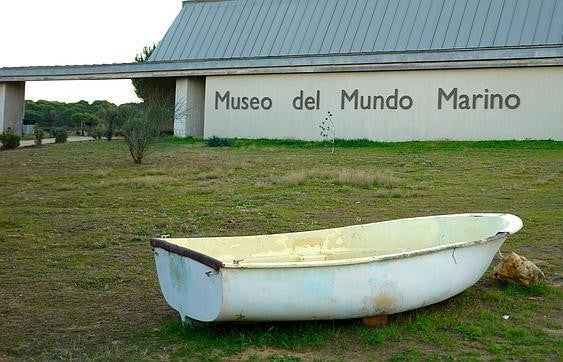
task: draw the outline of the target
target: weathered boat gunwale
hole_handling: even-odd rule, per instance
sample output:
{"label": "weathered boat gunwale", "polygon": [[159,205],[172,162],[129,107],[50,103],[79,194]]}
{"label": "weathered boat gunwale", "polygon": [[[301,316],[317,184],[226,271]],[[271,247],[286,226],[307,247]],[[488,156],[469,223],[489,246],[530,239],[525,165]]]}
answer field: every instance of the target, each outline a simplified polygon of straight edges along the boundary
{"label": "weathered boat gunwale", "polygon": [[[392,254],[381,255],[333,260],[311,261],[302,261],[296,262],[292,261],[284,262],[257,263],[240,261],[231,263],[226,263],[210,256],[185,247],[180,246],[158,238],[151,238],[151,245],[153,248],[157,247],[178,255],[190,258],[218,271],[222,268],[231,269],[271,269],[294,268],[305,268],[339,266],[370,263],[413,257],[451,249],[454,257],[455,249],[464,248],[493,242],[503,238],[505,239],[512,233],[508,230],[503,230],[492,236],[478,240],[439,245],[433,247]],[[518,231],[521,226],[521,220],[519,227],[517,221],[515,225],[511,225]],[[449,217],[458,216],[462,214],[452,214],[450,215],[438,215]],[[417,217],[400,220],[418,219],[422,219],[427,217]],[[484,214],[473,214],[472,217],[482,217]],[[510,218],[513,216],[506,213],[501,216]],[[393,222],[397,220],[390,220],[375,223]]]}
{"label": "weathered boat gunwale", "polygon": [[194,250],[180,246],[159,238],[151,238],[150,243],[153,249],[156,248],[160,248],[169,252],[185,257],[192,259],[217,271],[226,265],[223,262],[205,254],[203,254]]}

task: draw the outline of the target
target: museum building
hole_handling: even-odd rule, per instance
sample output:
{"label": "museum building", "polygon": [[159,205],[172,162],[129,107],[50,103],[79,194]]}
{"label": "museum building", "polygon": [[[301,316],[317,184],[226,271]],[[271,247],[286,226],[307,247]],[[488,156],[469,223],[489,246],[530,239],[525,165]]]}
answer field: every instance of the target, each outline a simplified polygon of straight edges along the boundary
{"label": "museum building", "polygon": [[174,22],[146,63],[0,68],[0,129],[20,129],[24,112],[25,82],[47,80],[152,78],[155,85],[174,93],[176,103],[175,136],[320,140],[327,136],[319,127],[329,114],[334,137],[341,139],[366,139],[382,141],[449,140],[563,139],[563,0],[187,0]]}

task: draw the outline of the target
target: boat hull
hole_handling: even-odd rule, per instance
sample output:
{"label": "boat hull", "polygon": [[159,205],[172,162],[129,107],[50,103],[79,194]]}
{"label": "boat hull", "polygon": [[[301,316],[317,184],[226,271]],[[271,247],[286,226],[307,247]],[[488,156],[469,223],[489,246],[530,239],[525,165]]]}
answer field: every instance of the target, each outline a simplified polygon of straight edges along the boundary
{"label": "boat hull", "polygon": [[153,248],[162,292],[169,305],[180,313],[182,320],[197,320],[205,322],[222,321],[272,321],[345,319],[394,314],[430,305],[445,300],[462,292],[476,283],[486,271],[494,256],[508,236],[509,232],[501,232],[482,241],[436,250],[401,254],[368,262],[337,265],[272,268],[220,268],[157,246]]}

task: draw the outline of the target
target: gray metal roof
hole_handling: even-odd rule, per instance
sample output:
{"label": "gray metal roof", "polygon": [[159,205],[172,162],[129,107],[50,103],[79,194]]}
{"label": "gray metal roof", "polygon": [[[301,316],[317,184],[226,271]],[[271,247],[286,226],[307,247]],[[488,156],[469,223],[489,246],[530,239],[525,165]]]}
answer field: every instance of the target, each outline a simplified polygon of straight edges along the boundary
{"label": "gray metal roof", "polygon": [[326,56],[402,52],[493,49],[558,45],[563,45],[563,0],[224,0],[220,1],[186,1],[181,11],[150,59],[156,62],[268,58],[273,57]]}

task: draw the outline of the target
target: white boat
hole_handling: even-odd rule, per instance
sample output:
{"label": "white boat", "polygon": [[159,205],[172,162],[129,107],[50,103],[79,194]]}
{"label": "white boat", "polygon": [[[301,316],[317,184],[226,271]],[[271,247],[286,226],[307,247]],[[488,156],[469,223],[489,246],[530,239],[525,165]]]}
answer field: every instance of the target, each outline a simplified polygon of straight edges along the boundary
{"label": "white boat", "polygon": [[460,214],[411,218],[322,230],[281,234],[234,237],[190,238],[151,238],[162,293],[170,306],[179,312],[183,321],[264,321],[348,319],[393,314],[434,304],[456,295],[475,284],[487,270],[495,254],[509,235],[518,231],[522,226],[522,220],[512,214]]}

